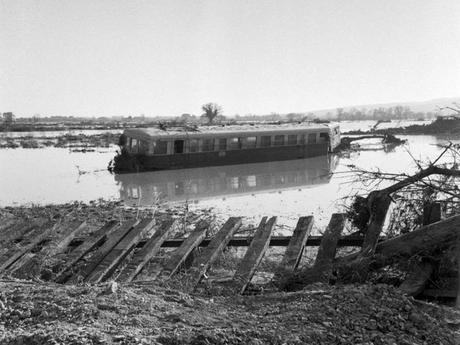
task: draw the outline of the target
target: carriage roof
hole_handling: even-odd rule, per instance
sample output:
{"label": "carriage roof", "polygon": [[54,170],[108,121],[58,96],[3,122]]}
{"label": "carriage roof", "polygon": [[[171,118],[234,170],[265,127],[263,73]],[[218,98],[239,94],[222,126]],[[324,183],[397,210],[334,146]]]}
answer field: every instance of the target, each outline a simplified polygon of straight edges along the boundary
{"label": "carriage roof", "polygon": [[258,135],[265,135],[311,133],[329,131],[329,129],[338,127],[338,125],[314,124],[303,123],[299,124],[265,125],[264,124],[254,125],[240,125],[218,126],[204,126],[195,128],[177,127],[163,130],[159,128],[149,128],[127,129],[123,132],[126,136],[137,139],[146,140],[171,139],[202,138],[214,138],[236,136],[248,137]]}

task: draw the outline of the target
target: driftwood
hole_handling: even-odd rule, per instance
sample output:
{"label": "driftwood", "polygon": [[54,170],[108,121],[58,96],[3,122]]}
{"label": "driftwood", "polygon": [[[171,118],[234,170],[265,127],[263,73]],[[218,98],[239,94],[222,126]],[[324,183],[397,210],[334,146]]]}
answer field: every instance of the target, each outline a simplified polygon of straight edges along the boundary
{"label": "driftwood", "polygon": [[419,229],[403,235],[378,243],[376,247],[374,256],[363,257],[360,253],[349,255],[336,260],[335,267],[337,273],[340,279],[346,280],[361,281],[365,280],[369,271],[389,265],[403,258],[407,259],[416,255],[423,256],[428,256],[436,252],[453,244],[460,235],[460,215],[459,215],[422,227]]}
{"label": "driftwood", "polygon": [[356,141],[368,139],[382,139],[382,143],[384,144],[388,144],[399,145],[403,144],[407,141],[406,140],[400,139],[391,134],[387,133],[385,134],[377,134],[365,135],[357,137],[342,137],[339,145],[336,149],[337,151],[350,149],[351,145],[351,143]]}

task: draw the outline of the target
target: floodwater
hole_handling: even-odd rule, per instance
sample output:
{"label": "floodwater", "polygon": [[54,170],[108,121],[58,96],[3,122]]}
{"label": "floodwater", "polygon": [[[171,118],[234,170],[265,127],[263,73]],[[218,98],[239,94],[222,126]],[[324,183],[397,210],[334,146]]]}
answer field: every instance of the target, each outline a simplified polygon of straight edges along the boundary
{"label": "floodwater", "polygon": [[[366,185],[363,181],[356,181],[356,175],[350,174],[350,165],[369,170],[374,169],[397,173],[410,173],[418,169],[414,159],[433,160],[443,150],[439,145],[446,143],[446,139],[432,136],[406,136],[408,143],[388,151],[383,151],[378,140],[362,143],[365,150],[351,153],[347,158],[334,155],[300,160],[178,170],[119,175],[112,175],[105,169],[115,153],[116,147],[106,148],[86,153],[71,152],[67,149],[59,148],[29,149],[0,149],[0,206],[12,205],[61,203],[75,201],[89,201],[101,198],[114,200],[121,199],[128,205],[154,206],[162,202],[174,202],[190,209],[199,208],[212,208],[223,217],[230,216],[245,216],[255,221],[265,215],[279,215],[278,223],[290,227],[294,226],[298,217],[305,215],[314,215],[316,224],[323,226],[327,224],[331,213],[342,210],[343,198],[363,191]],[[347,131],[345,123],[341,131]]]}

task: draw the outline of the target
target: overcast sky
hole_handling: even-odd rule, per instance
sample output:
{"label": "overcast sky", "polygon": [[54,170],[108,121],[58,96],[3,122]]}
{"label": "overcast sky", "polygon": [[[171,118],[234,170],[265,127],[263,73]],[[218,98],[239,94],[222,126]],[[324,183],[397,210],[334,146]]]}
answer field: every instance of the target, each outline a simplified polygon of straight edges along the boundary
{"label": "overcast sky", "polygon": [[331,0],[227,1],[169,0],[164,1],[112,0],[42,0],[38,1],[0,0],[0,111],[13,111],[17,116],[46,115],[106,116],[117,115],[179,115],[183,113],[200,114],[200,105],[212,101],[222,105],[226,115],[255,113],[259,114],[296,112],[360,104],[423,100],[460,95],[460,1],[456,0]]}

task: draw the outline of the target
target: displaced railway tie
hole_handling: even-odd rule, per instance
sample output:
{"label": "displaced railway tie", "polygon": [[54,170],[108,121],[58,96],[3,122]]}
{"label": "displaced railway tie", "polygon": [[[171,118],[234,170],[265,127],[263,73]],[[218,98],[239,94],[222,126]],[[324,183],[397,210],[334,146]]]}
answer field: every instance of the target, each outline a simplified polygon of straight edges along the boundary
{"label": "displaced railway tie", "polygon": [[[322,236],[310,236],[314,221],[312,216],[300,218],[291,236],[272,236],[277,217],[264,217],[252,236],[236,235],[243,223],[241,217],[230,217],[213,236],[207,236],[210,230],[210,224],[200,220],[186,238],[174,238],[177,222],[171,219],[158,222],[152,218],[127,220],[123,222],[111,221],[94,231],[85,223],[69,214],[57,221],[39,219],[28,222],[21,220],[16,222],[8,221],[0,225],[0,276],[10,276],[18,278],[39,278],[63,284],[94,283],[111,280],[123,283],[160,280],[180,283],[192,290],[220,282],[222,287],[238,293],[253,292],[252,280],[256,272],[273,273],[273,277],[266,287],[287,289],[297,281],[289,278],[300,276],[302,284],[317,282],[329,282],[334,279],[331,271],[337,249],[344,246],[363,247],[363,237],[358,235],[342,236],[346,218],[341,214],[333,214],[329,223]],[[408,248],[416,252],[426,247],[434,237],[439,238],[438,242],[448,244],[454,240],[460,221],[460,216],[454,216],[392,239],[377,242],[376,253],[384,253],[389,261],[402,254],[409,256]],[[207,278],[208,273],[212,276],[220,258],[224,262],[228,257],[222,254],[228,247],[247,247],[241,259],[231,256],[232,263],[226,271],[233,267],[233,274],[227,279]],[[284,254],[275,268],[263,269],[260,265],[269,247],[286,247]],[[421,289],[429,277],[431,265],[421,272],[414,273],[400,288],[408,290]],[[311,267],[300,267],[306,250],[308,246],[318,246],[316,259]],[[427,289],[427,295],[444,296],[445,292],[438,289]],[[354,253],[340,258],[350,260],[360,253]],[[181,271],[176,282],[172,279]],[[452,295],[459,292],[448,291]]]}
{"label": "displaced railway tie", "polygon": [[[273,274],[269,287],[282,287],[286,277],[298,272],[307,277],[307,281],[328,281],[337,248],[343,246],[361,247],[364,238],[357,236],[342,236],[345,222],[344,214],[333,214],[329,223],[322,236],[310,236],[314,221],[312,216],[300,217],[291,236],[273,236],[277,217],[264,217],[252,236],[236,235],[242,225],[242,218],[230,217],[213,236],[207,236],[211,225],[204,221],[198,222],[186,238],[173,238],[178,224],[172,218],[159,222],[152,218],[127,220],[123,222],[111,221],[92,232],[84,221],[75,220],[71,214],[55,222],[41,219],[30,222],[5,223],[2,227],[0,254],[0,276],[10,276],[20,278],[34,278],[38,276],[45,280],[52,280],[60,284],[95,283],[110,280],[126,283],[137,281],[170,280],[180,271],[179,279],[191,290],[214,283],[218,280],[206,277],[218,260],[227,258],[222,254],[228,247],[247,247],[241,258],[235,261],[232,276],[225,280],[223,286],[237,293],[252,291],[251,282],[255,274],[261,270],[260,265],[269,247],[286,247],[276,268],[270,268]],[[312,267],[299,269],[305,252],[308,246],[318,246],[316,259]],[[457,216],[441,222],[447,224],[457,224]],[[377,250],[382,251],[386,242],[379,242]],[[45,271],[40,271],[45,261]]]}
{"label": "displaced railway tie", "polygon": [[[189,289],[196,289],[209,270],[227,248],[237,246],[248,248],[237,266],[228,287],[240,293],[246,292],[269,246],[285,246],[286,251],[274,274],[272,281],[275,285],[285,276],[297,270],[306,246],[320,245],[317,261],[324,267],[324,260],[331,263],[337,245],[360,245],[360,239],[340,238],[344,217],[340,214],[334,214],[324,236],[310,236],[314,220],[312,216],[300,218],[291,236],[272,236],[277,217],[263,218],[253,236],[234,236],[243,223],[241,217],[230,217],[216,233],[213,237],[205,237],[210,225],[204,221],[200,221],[185,239],[170,239],[177,224],[172,218],[159,223],[152,218],[138,220],[134,219],[122,222],[110,221],[97,230],[85,235],[87,228],[86,222],[73,220],[69,215],[55,224],[41,220],[30,223],[21,222],[4,226],[3,246],[10,249],[0,252],[0,275],[10,275],[22,278],[32,277],[33,268],[39,259],[44,260],[57,255],[62,259],[53,268],[49,278],[59,283],[73,284],[82,282],[97,283],[108,280],[113,280],[123,283],[134,282],[141,273],[149,280],[168,280],[181,270],[185,273]],[[165,254],[164,248],[174,248]],[[164,258],[159,259],[161,251]]]}

